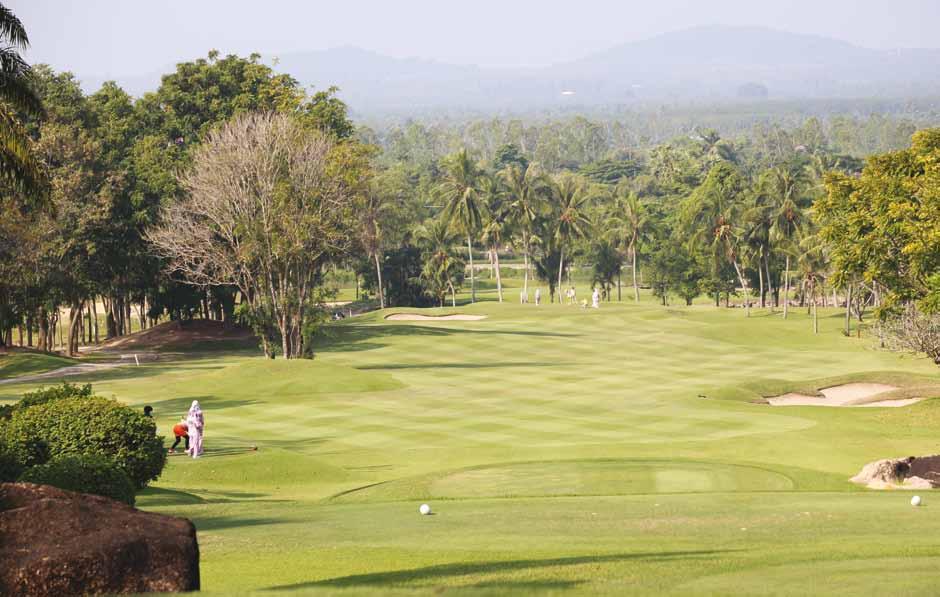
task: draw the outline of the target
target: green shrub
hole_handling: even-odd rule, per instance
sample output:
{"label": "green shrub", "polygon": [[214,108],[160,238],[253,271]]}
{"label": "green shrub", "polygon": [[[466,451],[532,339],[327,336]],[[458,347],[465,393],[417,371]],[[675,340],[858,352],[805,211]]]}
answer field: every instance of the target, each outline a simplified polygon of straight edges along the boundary
{"label": "green shrub", "polygon": [[125,472],[112,461],[100,457],[88,456],[66,456],[47,463],[26,469],[20,476],[18,481],[47,485],[70,491],[99,495],[123,502],[133,507],[135,500],[135,492],[133,484]]}
{"label": "green shrub", "polygon": [[12,406],[15,411],[59,400],[71,398],[88,398],[92,396],[92,387],[89,383],[82,386],[73,385],[64,381],[61,385],[48,388],[41,388],[33,392],[24,394],[21,400]]}
{"label": "green shrub", "polygon": [[28,468],[66,456],[95,456],[109,459],[124,470],[136,488],[140,489],[159,477],[166,460],[162,437],[157,436],[154,421],[135,410],[108,399],[93,396],[57,400],[16,411],[8,422],[3,425],[4,439],[16,458]]}
{"label": "green shrub", "polygon": [[15,452],[7,446],[4,442],[0,441],[0,482],[11,482],[16,481],[19,476],[25,468],[25,466]]}

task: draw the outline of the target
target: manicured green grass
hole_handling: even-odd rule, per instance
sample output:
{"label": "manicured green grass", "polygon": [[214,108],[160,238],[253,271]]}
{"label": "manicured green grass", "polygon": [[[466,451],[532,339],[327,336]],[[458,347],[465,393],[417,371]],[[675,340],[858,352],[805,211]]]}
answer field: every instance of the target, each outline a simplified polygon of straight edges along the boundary
{"label": "manicured green grass", "polygon": [[[749,320],[740,309],[660,307],[646,294],[642,303],[604,304],[600,310],[558,305],[520,306],[516,287],[507,290],[507,302],[459,306],[457,312],[487,315],[482,321],[391,322],[378,312],[333,324],[312,362],[268,362],[245,353],[209,353],[76,379],[93,381],[97,392],[139,406],[150,403],[165,434],[193,399],[200,399],[207,417],[207,456],[199,461],[172,456],[162,479],[137,499],[141,508],[192,518],[199,530],[204,590],[221,594],[367,593],[436,594],[442,588],[477,594],[556,592],[560,594],[934,594],[940,557],[938,503],[914,510],[909,493],[862,490],[846,481],[865,463],[883,457],[937,452],[940,399],[897,409],[778,408],[751,402],[778,391],[812,391],[842,381],[883,381],[940,397],[940,373],[926,360],[879,351],[870,337],[845,338],[839,311],[820,310],[821,333],[815,336],[805,310],[794,309],[789,320],[757,309]],[[0,399],[11,398],[29,386],[0,386]],[[436,515],[418,516],[421,502],[431,503]]]}
{"label": "manicured green grass", "polygon": [[26,375],[37,374],[76,364],[75,360],[54,355],[28,351],[15,351],[0,355],[0,379],[7,379]]}

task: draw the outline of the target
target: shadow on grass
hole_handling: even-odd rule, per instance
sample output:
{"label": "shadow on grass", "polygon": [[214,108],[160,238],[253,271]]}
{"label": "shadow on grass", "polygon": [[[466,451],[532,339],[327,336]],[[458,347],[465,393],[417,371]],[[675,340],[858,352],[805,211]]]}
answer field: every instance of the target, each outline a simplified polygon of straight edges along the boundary
{"label": "shadow on grass", "polygon": [[[658,552],[553,558],[536,560],[517,560],[471,563],[459,563],[438,565],[414,569],[354,575],[304,583],[269,587],[268,590],[300,590],[319,587],[376,587],[420,581],[442,580],[453,577],[531,570],[562,566],[573,566],[633,561],[652,562],[675,561],[708,557],[736,550],[698,550],[692,551]],[[494,581],[493,583],[486,582],[481,586],[506,584],[507,588],[520,587],[520,583]],[[540,586],[545,583],[536,581]]]}
{"label": "shadow on grass", "polygon": [[192,517],[191,520],[199,532],[210,531],[215,531],[246,527],[269,525],[282,524],[286,521],[273,518],[252,518],[229,516],[219,516],[206,518],[196,517]]}
{"label": "shadow on grass", "polygon": [[176,413],[180,415],[186,414],[194,401],[199,401],[202,409],[209,412],[254,405],[260,402],[253,399],[225,399],[210,395],[200,395],[196,396],[180,397],[151,402],[149,404],[153,407],[155,416],[164,416],[169,413]]}
{"label": "shadow on grass", "polygon": [[393,325],[374,324],[364,325],[349,324],[336,326],[330,329],[329,335],[315,340],[314,350],[322,352],[346,352],[371,350],[386,347],[388,343],[380,341],[384,338],[405,337],[412,336],[441,337],[459,335],[514,336],[556,338],[565,338],[578,337],[578,334],[558,333],[538,331],[498,330],[482,330],[419,325],[398,323]]}
{"label": "shadow on grass", "polygon": [[138,494],[138,500],[144,500],[138,503],[138,507],[143,506],[148,507],[175,506],[201,504],[207,502],[203,498],[197,495],[183,491],[162,488],[148,487]]}
{"label": "shadow on grass", "polygon": [[442,363],[408,364],[392,363],[380,365],[363,366],[355,367],[358,370],[396,370],[419,369],[476,369],[499,368],[519,368],[542,367],[555,367],[566,366],[557,362],[542,362],[516,363],[494,362],[492,363]]}

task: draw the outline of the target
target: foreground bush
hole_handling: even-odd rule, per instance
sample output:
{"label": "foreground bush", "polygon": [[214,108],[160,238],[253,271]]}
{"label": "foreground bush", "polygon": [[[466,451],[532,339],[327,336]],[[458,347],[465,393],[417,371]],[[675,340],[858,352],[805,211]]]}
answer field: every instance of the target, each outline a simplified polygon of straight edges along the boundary
{"label": "foreground bush", "polygon": [[140,489],[159,477],[166,460],[162,438],[157,436],[155,422],[135,410],[108,399],[93,396],[61,399],[15,411],[11,419],[2,426],[3,438],[18,461],[27,467],[36,466],[66,456],[95,456],[110,460],[126,473],[136,488]]}
{"label": "foreground bush", "polygon": [[52,486],[73,492],[101,495],[133,506],[135,502],[135,488],[129,477],[118,465],[107,459],[91,456],[67,456],[52,461],[46,464],[34,466],[25,470],[20,476],[18,481]]}
{"label": "foreground bush", "polygon": [[12,482],[17,480],[25,467],[16,453],[0,440],[0,482]]}
{"label": "foreground bush", "polygon": [[88,384],[77,386],[64,381],[61,385],[55,386],[48,388],[41,388],[35,391],[24,394],[21,400],[13,404],[0,406],[0,419],[9,419],[14,412],[38,405],[63,399],[72,398],[87,398],[92,396],[92,386]]}

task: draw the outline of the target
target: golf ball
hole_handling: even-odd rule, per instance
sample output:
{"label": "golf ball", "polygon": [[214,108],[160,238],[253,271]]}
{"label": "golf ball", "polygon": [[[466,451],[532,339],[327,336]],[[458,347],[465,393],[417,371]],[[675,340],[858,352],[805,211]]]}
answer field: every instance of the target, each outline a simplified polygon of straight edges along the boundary
{"label": "golf ball", "polygon": [[920,506],[922,501],[920,496],[913,496],[911,499],[911,505],[915,507]]}
{"label": "golf ball", "polygon": [[421,515],[429,515],[431,512],[431,507],[427,504],[423,504],[419,507],[419,511]]}

